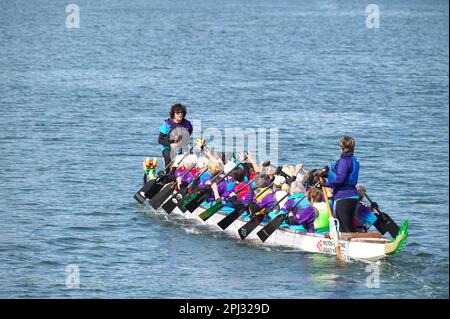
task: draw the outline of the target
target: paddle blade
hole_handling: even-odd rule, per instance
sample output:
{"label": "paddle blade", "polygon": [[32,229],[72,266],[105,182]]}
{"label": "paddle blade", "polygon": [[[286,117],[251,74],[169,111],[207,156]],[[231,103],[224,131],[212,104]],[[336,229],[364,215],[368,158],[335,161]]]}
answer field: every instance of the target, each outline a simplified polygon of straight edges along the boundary
{"label": "paddle blade", "polygon": [[151,199],[152,198],[157,194],[159,193],[162,188],[163,188],[164,184],[158,183],[155,182],[152,187],[148,189],[149,190],[145,192],[145,196],[147,199]]}
{"label": "paddle blade", "polygon": [[198,197],[199,192],[194,192],[188,195],[179,202],[178,206],[183,212],[186,211],[186,205],[192,201],[197,195]]}
{"label": "paddle blade", "polygon": [[143,192],[145,193],[149,191],[156,183],[156,179],[152,179],[152,180],[147,181],[141,188],[139,191],[139,192]]}
{"label": "paddle blade", "polygon": [[200,214],[199,215],[200,218],[204,221],[208,220],[208,219],[221,209],[224,205],[221,201],[216,201],[213,205]]}
{"label": "paddle blade", "polygon": [[193,212],[198,208],[201,204],[202,203],[209,198],[210,194],[210,190],[208,189],[203,189],[198,196],[197,196],[185,206],[188,211],[192,213]]}
{"label": "paddle blade", "polygon": [[150,199],[151,198],[157,193],[161,190],[162,186],[158,184],[156,179],[152,179],[147,182],[141,187],[139,191],[135,193],[134,198],[138,203],[142,205],[145,201],[146,198]]}
{"label": "paddle blade", "polygon": [[179,208],[181,212],[185,213],[187,210],[185,206],[183,206],[179,205],[178,208]]}
{"label": "paddle blade", "polygon": [[175,208],[178,204],[182,197],[180,193],[176,193],[178,194],[175,194],[167,201],[162,205],[163,210],[168,214],[170,214]]}
{"label": "paddle blade", "polygon": [[200,189],[198,186],[194,186],[193,189],[193,191],[185,196],[181,199],[179,200],[178,207],[183,213],[187,211],[186,206],[186,205],[194,199],[199,193]]}
{"label": "paddle blade", "polygon": [[246,238],[262,221],[264,218],[264,214],[262,214],[256,216],[244,225],[238,230],[238,232],[242,240]]}
{"label": "paddle blade", "polygon": [[144,203],[146,198],[145,197],[142,192],[142,195],[140,191],[138,191],[133,197],[141,206]]}
{"label": "paddle blade", "polygon": [[400,230],[400,228],[391,217],[387,214],[383,212],[379,212],[378,218],[377,219],[374,224],[375,228],[383,235],[388,231],[392,238],[395,238],[398,234]]}
{"label": "paddle blade", "polygon": [[164,202],[173,192],[173,188],[174,182],[167,184],[159,193],[154,196],[153,197],[150,201],[151,206],[155,209],[158,209]]}
{"label": "paddle blade", "polygon": [[247,207],[243,207],[236,209],[221,220],[217,225],[223,230],[224,230],[236,220],[245,212],[246,208]]}
{"label": "paddle blade", "polygon": [[281,214],[277,216],[269,223],[262,229],[257,233],[258,237],[260,238],[262,242],[265,242],[270,235],[278,229],[281,224],[284,220],[285,216],[284,214]]}

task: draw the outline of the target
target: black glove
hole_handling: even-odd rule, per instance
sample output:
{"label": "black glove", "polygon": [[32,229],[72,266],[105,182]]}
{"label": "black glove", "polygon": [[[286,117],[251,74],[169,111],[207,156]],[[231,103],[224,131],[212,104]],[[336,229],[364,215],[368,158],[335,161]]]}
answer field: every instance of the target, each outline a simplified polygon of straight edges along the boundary
{"label": "black glove", "polygon": [[314,178],[317,174],[318,173],[317,169],[312,169],[312,170],[308,172],[306,177],[305,182],[306,186],[313,186],[312,183],[314,179]]}
{"label": "black glove", "polygon": [[285,216],[284,221],[287,225],[291,225],[289,219],[288,213],[286,212]]}
{"label": "black glove", "polygon": [[180,185],[180,188],[188,188],[186,187],[190,184],[188,182],[182,181]]}
{"label": "black glove", "polygon": [[166,173],[165,171],[158,171],[157,176],[160,177],[164,176]]}
{"label": "black glove", "polygon": [[377,210],[378,212],[379,209],[378,204],[375,202],[371,202],[371,206],[370,206],[372,210]]}
{"label": "black glove", "polygon": [[290,185],[294,182],[296,181],[296,176],[294,176],[286,178],[286,182],[289,186]]}
{"label": "black glove", "polygon": [[271,164],[271,162],[267,160],[263,162],[262,165],[264,167],[269,167]]}
{"label": "black glove", "polygon": [[248,210],[251,215],[253,215],[260,211],[261,209],[257,203],[251,202],[250,202],[248,206],[249,210]]}
{"label": "black glove", "polygon": [[326,166],[320,170],[319,175],[320,177],[324,178],[328,178],[328,174],[329,170],[330,167],[328,165]]}
{"label": "black glove", "polygon": [[168,175],[165,180],[165,183],[175,182],[176,181],[176,177],[173,175]]}
{"label": "black glove", "polygon": [[282,173],[282,169],[283,167],[282,166],[278,166],[276,171],[275,174],[276,175],[280,175]]}
{"label": "black glove", "polygon": [[239,201],[237,197],[234,196],[230,198],[231,206],[236,210],[241,208],[244,207],[244,203],[243,205],[242,202]]}

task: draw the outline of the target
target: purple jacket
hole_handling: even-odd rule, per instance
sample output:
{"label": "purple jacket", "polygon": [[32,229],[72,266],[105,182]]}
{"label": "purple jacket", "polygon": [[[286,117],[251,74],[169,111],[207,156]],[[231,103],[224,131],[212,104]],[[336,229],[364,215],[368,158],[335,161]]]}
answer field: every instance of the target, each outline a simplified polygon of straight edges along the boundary
{"label": "purple jacket", "polygon": [[333,188],[333,196],[334,200],[355,196],[359,196],[355,186],[346,184],[347,177],[351,174],[352,170],[352,162],[351,158],[353,155],[353,153],[342,153],[338,162],[337,163],[335,171],[336,171],[336,178],[331,182],[325,182],[324,186]]}
{"label": "purple jacket", "polygon": [[292,210],[292,212],[297,222],[301,225],[309,232],[313,232],[315,231],[313,223],[315,219],[315,212],[313,208],[307,198],[303,198],[301,202],[297,204],[298,200],[302,198],[305,194],[301,193],[289,197],[289,198],[284,205],[281,211],[285,213]]}
{"label": "purple jacket", "polygon": [[[273,193],[269,193],[266,195],[261,199],[262,196],[258,197],[257,196],[256,194],[253,194],[253,200],[260,208],[261,209],[265,208],[268,209],[272,208],[272,207],[276,202],[275,198]],[[259,200],[260,202],[258,203],[255,201]]]}
{"label": "purple jacket", "polygon": [[314,221],[316,217],[315,212],[313,206],[309,206],[309,207],[302,209],[299,211],[294,211],[294,216],[298,223],[304,227],[307,231],[308,232],[315,232],[314,225]]}
{"label": "purple jacket", "polygon": [[361,204],[358,209],[357,214],[359,216],[363,218],[365,218],[372,213],[372,209],[369,207],[363,204]]}
{"label": "purple jacket", "polygon": [[[294,195],[290,195],[281,210],[285,212],[285,213],[293,209],[291,208],[294,207],[293,211],[291,211],[295,214],[296,212],[301,210],[310,206],[310,203],[303,193],[301,193]],[[302,198],[303,198],[301,202],[297,204],[297,202]]]}
{"label": "purple jacket", "polygon": [[[218,184],[218,192],[220,197],[225,197],[222,195],[224,195],[227,189],[227,182],[224,180]],[[216,200],[215,199],[214,193],[211,189],[210,197],[208,201],[208,202],[212,202]]]}
{"label": "purple jacket", "polygon": [[176,169],[174,173],[174,175],[176,178],[181,177],[183,182],[190,183],[192,181],[194,176],[193,176],[192,172],[190,172],[186,175],[183,177],[187,170],[185,169]]}
{"label": "purple jacket", "polygon": [[[248,188],[247,184],[245,183],[241,183],[239,184],[235,184],[235,186],[230,190],[225,192],[223,195],[224,198],[228,198],[232,192],[233,192],[239,195],[246,191],[243,191],[238,194],[238,190],[235,189],[238,187],[243,187]],[[245,194],[240,200],[241,203],[245,205],[249,203],[249,202],[253,197],[254,193],[250,190],[248,190]],[[241,185],[245,185],[246,186],[241,186]]]}

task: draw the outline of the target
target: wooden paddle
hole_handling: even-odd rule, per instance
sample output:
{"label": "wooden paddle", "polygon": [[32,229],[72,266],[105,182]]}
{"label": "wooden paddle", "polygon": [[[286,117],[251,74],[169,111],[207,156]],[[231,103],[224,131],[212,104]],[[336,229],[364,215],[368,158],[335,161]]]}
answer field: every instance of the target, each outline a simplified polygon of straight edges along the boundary
{"label": "wooden paddle", "polygon": [[[336,256],[339,262],[344,263],[345,263],[345,260],[342,254],[335,223],[332,215],[332,211],[330,206],[326,189],[324,186],[321,186],[322,190],[325,200],[328,212],[329,219],[330,233],[330,238],[334,241]],[[323,179],[319,174],[319,179],[321,184],[323,183]]]}

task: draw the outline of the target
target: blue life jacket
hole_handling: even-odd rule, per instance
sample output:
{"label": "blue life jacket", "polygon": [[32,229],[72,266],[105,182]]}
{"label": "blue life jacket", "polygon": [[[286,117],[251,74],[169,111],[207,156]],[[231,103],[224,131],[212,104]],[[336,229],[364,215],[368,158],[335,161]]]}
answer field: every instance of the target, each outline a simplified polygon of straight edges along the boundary
{"label": "blue life jacket", "polygon": [[203,184],[209,179],[212,179],[213,178],[212,174],[207,171],[208,172],[206,172],[202,175],[200,177],[199,181],[202,185]]}
{"label": "blue life jacket", "polygon": [[227,182],[226,187],[226,191],[231,192],[235,186],[236,184],[236,182],[234,181],[227,181],[226,184]]}
{"label": "blue life jacket", "polygon": [[[359,160],[354,156],[351,157],[352,165],[352,170],[350,174],[346,177],[345,184],[353,186],[356,186],[358,182],[359,168]],[[332,165],[328,173],[328,180],[329,182],[333,182],[337,176],[336,171],[336,167],[339,162],[340,158],[336,163]]]}

